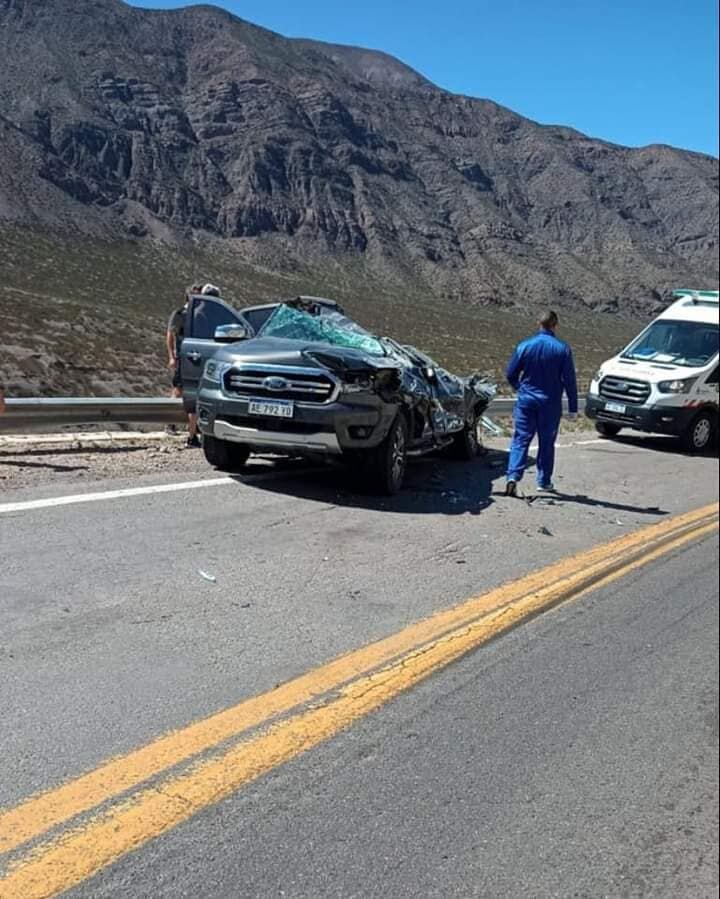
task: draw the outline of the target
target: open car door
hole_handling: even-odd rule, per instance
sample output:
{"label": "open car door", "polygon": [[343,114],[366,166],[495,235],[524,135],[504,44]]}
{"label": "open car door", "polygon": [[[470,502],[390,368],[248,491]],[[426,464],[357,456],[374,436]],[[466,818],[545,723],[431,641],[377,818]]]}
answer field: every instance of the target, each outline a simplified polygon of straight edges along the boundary
{"label": "open car door", "polygon": [[236,324],[244,328],[250,334],[250,328],[239,312],[231,308],[222,300],[215,297],[194,295],[190,299],[186,315],[185,334],[181,347],[180,367],[185,408],[192,411],[195,407],[200,378],[206,361],[213,356],[221,344],[214,339],[217,327]]}

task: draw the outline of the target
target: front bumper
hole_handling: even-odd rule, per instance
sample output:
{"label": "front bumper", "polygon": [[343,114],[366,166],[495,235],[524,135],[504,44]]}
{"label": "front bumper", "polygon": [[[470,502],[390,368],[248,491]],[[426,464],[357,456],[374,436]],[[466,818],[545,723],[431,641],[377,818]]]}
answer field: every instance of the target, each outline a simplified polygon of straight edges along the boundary
{"label": "front bumper", "polygon": [[678,436],[685,433],[698,409],[689,407],[657,406],[634,406],[627,403],[624,415],[608,411],[605,407],[607,402],[599,397],[589,394],[586,399],[585,412],[587,417],[593,420],[650,433],[657,433]]}
{"label": "front bumper", "polygon": [[338,401],[325,404],[296,403],[292,419],[270,418],[250,415],[248,398],[227,396],[221,389],[208,388],[202,385],[197,402],[198,424],[202,433],[221,439],[245,444],[251,447],[267,451],[339,455],[343,452],[375,448],[385,438],[397,412],[397,407],[384,403],[377,395],[364,394],[351,402]]}
{"label": "front bumper", "polygon": [[338,454],[342,452],[337,437],[333,434],[320,432],[310,433],[301,433],[290,431],[277,432],[244,426],[234,425],[220,418],[216,418],[211,432],[203,430],[203,433],[210,433],[217,438],[245,444],[258,448],[287,452],[327,453]]}

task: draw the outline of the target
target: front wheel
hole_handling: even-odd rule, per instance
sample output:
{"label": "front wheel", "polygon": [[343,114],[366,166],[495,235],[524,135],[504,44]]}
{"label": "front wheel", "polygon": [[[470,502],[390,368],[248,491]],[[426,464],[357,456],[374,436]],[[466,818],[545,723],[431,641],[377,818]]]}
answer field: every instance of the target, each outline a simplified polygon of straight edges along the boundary
{"label": "front wheel", "polygon": [[451,458],[466,461],[472,461],[477,457],[480,450],[480,441],[478,435],[480,416],[474,412],[471,421],[466,423],[463,430],[454,435],[450,446],[448,452]]}
{"label": "front wheel", "polygon": [[250,454],[250,449],[245,445],[219,439],[209,435],[204,435],[202,443],[204,454],[208,462],[216,468],[222,471],[233,472],[241,470],[244,466]]}
{"label": "front wheel", "polygon": [[694,418],[681,440],[685,450],[691,453],[700,453],[707,449],[714,440],[717,424],[715,415],[711,412],[707,410],[703,410]]}
{"label": "front wheel", "polygon": [[401,489],[406,469],[407,457],[408,427],[404,416],[400,412],[395,419],[385,440],[376,448],[371,451],[365,461],[365,479],[368,486],[372,491],[384,495],[394,495]]}
{"label": "front wheel", "polygon": [[611,438],[615,437],[621,432],[621,426],[606,422],[596,422],[596,430],[601,436]]}

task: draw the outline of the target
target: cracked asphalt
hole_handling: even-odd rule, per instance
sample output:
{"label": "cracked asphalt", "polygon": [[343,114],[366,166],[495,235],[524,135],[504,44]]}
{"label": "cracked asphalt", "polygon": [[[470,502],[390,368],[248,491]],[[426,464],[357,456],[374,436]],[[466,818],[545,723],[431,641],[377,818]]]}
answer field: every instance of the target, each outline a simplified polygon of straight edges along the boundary
{"label": "cracked asphalt", "polygon": [[[489,454],[473,465],[426,458],[411,465],[408,486],[397,498],[380,500],[354,493],[340,472],[255,459],[246,475],[224,485],[0,514],[0,722],[0,805],[6,807],[169,731],[253,696],[425,616],[605,540],[718,499],[718,457],[687,458],[668,439],[631,437],[611,443],[568,434],[558,454],[557,496],[511,500],[501,495],[507,441],[489,441]],[[717,540],[712,538],[544,616],[472,654],[337,737],[129,856],[75,890],[77,896],[716,896],[717,886]],[[172,447],[127,451],[24,454],[39,467],[6,464],[21,457],[0,451],[1,503],[217,478],[198,453]]]}

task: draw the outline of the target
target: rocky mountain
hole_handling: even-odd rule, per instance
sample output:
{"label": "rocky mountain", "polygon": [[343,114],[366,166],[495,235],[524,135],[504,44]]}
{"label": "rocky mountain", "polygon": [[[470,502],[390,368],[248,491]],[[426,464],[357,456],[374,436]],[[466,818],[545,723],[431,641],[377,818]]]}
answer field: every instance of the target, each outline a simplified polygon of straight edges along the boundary
{"label": "rocky mountain", "polygon": [[168,11],[139,10],[117,0],[0,0],[0,223],[85,235],[97,239],[215,243],[258,270],[292,271],[294,266],[350,267],[361,283],[384,283],[409,292],[483,304],[526,306],[549,301],[576,308],[649,310],[673,286],[713,287],[718,280],[718,160],[662,145],[631,149],[590,138],[567,127],[540,125],[490,101],[447,93],[392,57],[368,50],[284,38],[207,5]]}

